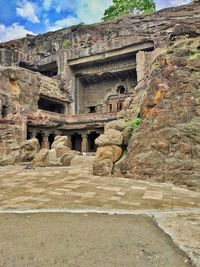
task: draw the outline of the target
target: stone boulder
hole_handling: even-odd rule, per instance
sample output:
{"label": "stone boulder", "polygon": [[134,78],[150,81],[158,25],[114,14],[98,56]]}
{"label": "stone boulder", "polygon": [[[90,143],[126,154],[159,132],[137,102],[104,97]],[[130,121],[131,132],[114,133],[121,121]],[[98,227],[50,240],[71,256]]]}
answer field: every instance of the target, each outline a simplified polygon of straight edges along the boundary
{"label": "stone boulder", "polygon": [[117,130],[121,132],[125,129],[126,125],[124,120],[122,119],[118,119],[120,120],[115,120],[110,122],[106,124],[104,129],[105,129],[106,132],[108,130],[111,129]]}
{"label": "stone boulder", "polygon": [[64,154],[69,153],[70,149],[68,147],[64,146],[59,146],[52,149],[55,149],[56,153],[56,157],[59,158],[63,156]]}
{"label": "stone boulder", "polygon": [[66,136],[56,136],[54,141],[51,147],[53,150],[53,148],[62,147],[68,147],[68,137]]}
{"label": "stone boulder", "polygon": [[113,162],[109,159],[105,159],[101,160],[98,160],[94,161],[93,166],[93,173],[94,175],[103,176],[107,176],[112,174],[113,166]]}
{"label": "stone boulder", "polygon": [[43,149],[42,149],[38,152],[40,153],[37,153],[32,161],[32,166],[35,167],[44,167],[46,166],[46,162],[49,150],[45,148]]}
{"label": "stone boulder", "polygon": [[40,146],[37,138],[33,138],[33,139],[28,140],[24,142],[20,145],[22,153],[21,152],[22,156],[22,161],[31,161],[39,151],[40,150]]}
{"label": "stone boulder", "polygon": [[56,166],[61,166],[60,160],[61,159],[57,157],[56,149],[55,148],[50,150],[49,149],[45,162],[45,166],[51,167]]}
{"label": "stone boulder", "polygon": [[99,161],[106,160],[104,159],[109,159],[110,161],[114,163],[115,162],[121,157],[122,153],[122,148],[116,145],[111,145],[113,146],[109,146],[99,147],[97,149],[96,156],[96,160]]}
{"label": "stone boulder", "polygon": [[75,155],[71,161],[71,166],[78,167],[76,166],[81,167],[93,168],[92,167],[93,163],[95,159],[95,157],[93,156],[83,156]]}
{"label": "stone boulder", "polygon": [[123,143],[123,136],[121,132],[117,130],[113,129],[108,129],[105,133],[101,135],[95,140],[95,144],[99,146],[118,145],[122,145]]}
{"label": "stone boulder", "polygon": [[68,138],[65,136],[57,136],[54,141],[50,150],[46,149],[41,149],[38,154],[35,155],[35,157],[32,162],[33,167],[45,167],[64,166],[68,166],[70,165],[72,160],[75,156],[77,152],[70,150],[68,146]]}
{"label": "stone boulder", "polygon": [[13,152],[9,154],[4,156],[3,159],[0,160],[0,166],[12,165],[19,164],[21,161],[21,153],[18,151],[13,151]]}
{"label": "stone boulder", "polygon": [[71,153],[67,153],[61,156],[63,157],[60,158],[60,162],[62,166],[69,166],[70,165],[72,160],[75,156],[75,155],[72,151]]}

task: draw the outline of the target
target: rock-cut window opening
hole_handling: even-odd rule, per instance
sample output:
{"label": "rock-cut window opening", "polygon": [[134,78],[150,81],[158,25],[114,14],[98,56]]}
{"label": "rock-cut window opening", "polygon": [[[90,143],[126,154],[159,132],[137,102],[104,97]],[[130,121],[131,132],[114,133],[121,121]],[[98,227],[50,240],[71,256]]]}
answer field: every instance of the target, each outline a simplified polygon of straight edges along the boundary
{"label": "rock-cut window opening", "polygon": [[61,114],[65,114],[65,107],[63,103],[59,103],[58,101],[48,98],[46,98],[42,96],[39,99],[38,104],[38,108],[42,110],[48,111]]}
{"label": "rock-cut window opening", "polygon": [[126,90],[124,86],[122,85],[121,85],[117,87],[117,93],[120,94],[125,94],[126,92]]}

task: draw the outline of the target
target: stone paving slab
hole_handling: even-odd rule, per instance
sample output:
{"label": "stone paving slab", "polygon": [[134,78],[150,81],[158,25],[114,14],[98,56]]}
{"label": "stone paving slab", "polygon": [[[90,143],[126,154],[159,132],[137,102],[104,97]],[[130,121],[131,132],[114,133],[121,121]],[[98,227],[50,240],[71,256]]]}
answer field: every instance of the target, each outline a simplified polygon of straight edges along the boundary
{"label": "stone paving slab", "polygon": [[26,169],[22,166],[8,166],[6,167],[0,167],[0,209],[31,209],[36,208],[40,209],[45,208],[86,208],[109,209],[124,209],[128,210],[147,209],[165,209],[188,208],[200,208],[200,193],[192,191],[169,184],[160,184],[152,182],[141,181],[119,177],[99,177],[91,174],[91,169],[82,167],[77,168],[73,167],[46,168]]}

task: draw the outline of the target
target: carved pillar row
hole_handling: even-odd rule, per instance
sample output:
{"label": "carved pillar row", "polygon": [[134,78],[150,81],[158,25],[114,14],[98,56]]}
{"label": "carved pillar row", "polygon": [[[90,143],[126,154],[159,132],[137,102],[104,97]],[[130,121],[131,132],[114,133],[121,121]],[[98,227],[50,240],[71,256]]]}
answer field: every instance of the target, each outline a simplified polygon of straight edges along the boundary
{"label": "carved pillar row", "polygon": [[81,152],[88,152],[88,142],[87,135],[86,134],[82,134],[82,147]]}

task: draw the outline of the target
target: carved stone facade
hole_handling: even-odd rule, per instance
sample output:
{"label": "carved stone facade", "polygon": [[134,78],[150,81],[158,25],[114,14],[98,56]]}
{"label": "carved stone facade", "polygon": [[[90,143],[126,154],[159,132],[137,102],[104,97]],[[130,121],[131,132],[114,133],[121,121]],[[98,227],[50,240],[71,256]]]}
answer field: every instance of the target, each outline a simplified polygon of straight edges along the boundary
{"label": "carved stone facade", "polygon": [[[56,135],[65,135],[69,137],[69,146],[73,149],[85,152],[94,152],[96,148],[94,140],[103,132],[104,125],[108,122],[116,119],[118,111],[122,109],[124,100],[128,97],[138,97],[138,89],[148,74],[148,65],[152,62],[158,50],[183,35],[194,36],[199,34],[200,24],[199,15],[200,8],[198,4],[164,10],[150,15],[140,16],[128,15],[115,20],[92,25],[79,25],[37,36],[29,35],[25,38],[0,44],[0,150],[3,158],[11,152],[16,154],[20,143],[27,138],[36,137],[42,147],[50,147]],[[139,94],[145,94],[144,89]]]}

